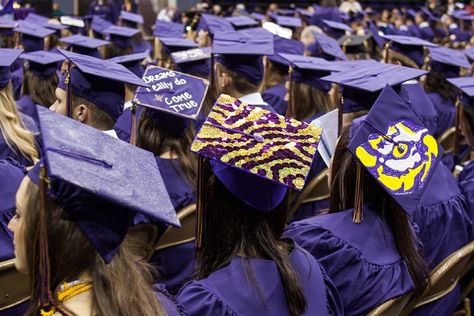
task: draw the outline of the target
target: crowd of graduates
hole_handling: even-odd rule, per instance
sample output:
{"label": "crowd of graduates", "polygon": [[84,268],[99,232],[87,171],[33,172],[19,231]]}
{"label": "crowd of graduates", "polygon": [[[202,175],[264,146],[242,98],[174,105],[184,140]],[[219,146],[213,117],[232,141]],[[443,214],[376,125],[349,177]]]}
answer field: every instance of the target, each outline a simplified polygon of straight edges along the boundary
{"label": "crowd of graduates", "polygon": [[[474,5],[450,2],[442,7],[430,2],[426,6],[364,7],[354,0],[344,1],[339,7],[324,3],[303,8],[259,5],[247,8],[241,4],[226,9],[203,2],[184,13],[169,9],[161,11],[152,29],[148,28],[136,2],[93,1],[86,16],[45,17],[31,12],[22,20],[7,14],[0,19],[0,263],[11,263],[26,279],[13,287],[27,288],[28,297],[6,296],[0,315],[363,315],[385,302],[406,295],[421,295],[429,285],[429,273],[448,257],[474,240],[474,166],[471,153],[474,143]],[[443,296],[411,311],[413,315],[453,315],[458,307],[462,286],[472,281],[472,271]]]}

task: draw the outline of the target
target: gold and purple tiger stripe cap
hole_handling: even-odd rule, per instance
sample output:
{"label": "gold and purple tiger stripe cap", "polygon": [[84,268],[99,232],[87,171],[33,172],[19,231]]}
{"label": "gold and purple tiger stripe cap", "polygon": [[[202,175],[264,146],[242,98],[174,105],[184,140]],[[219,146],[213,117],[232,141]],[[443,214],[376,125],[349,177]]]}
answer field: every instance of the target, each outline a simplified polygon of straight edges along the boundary
{"label": "gold and purple tiger stripe cap", "polygon": [[191,150],[202,156],[285,186],[299,190],[303,188],[318,146],[322,129],[318,127],[273,113],[256,106],[250,105],[227,95],[221,95],[214,106],[192,144]]}

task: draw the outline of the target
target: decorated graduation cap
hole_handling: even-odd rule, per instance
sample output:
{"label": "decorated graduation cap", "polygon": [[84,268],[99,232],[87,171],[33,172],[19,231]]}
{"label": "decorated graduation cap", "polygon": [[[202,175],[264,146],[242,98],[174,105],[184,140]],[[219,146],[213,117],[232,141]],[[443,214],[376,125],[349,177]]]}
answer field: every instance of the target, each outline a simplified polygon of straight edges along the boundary
{"label": "decorated graduation cap", "polygon": [[219,32],[226,32],[233,31],[234,29],[230,21],[226,20],[225,18],[212,15],[208,14],[201,14],[201,16],[197,29],[197,31],[203,30],[208,32],[211,36]]}
{"label": "decorated graduation cap", "polygon": [[302,22],[300,18],[299,17],[295,17],[285,16],[274,14],[270,14],[270,16],[275,22],[277,24],[283,27],[294,28],[298,28],[302,26]]}
{"label": "decorated graduation cap", "polygon": [[67,51],[60,49],[60,53],[64,55],[75,67],[69,67],[68,73],[60,80],[58,87],[67,92],[68,116],[71,116],[72,107],[71,104],[71,95],[82,98],[90,102],[108,114],[115,122],[123,110],[125,83],[138,86],[148,86],[144,81],[122,65],[112,62],[96,58]]}
{"label": "decorated graduation cap", "polygon": [[105,40],[93,38],[78,34],[58,39],[62,42],[69,44],[69,49],[73,52],[98,58],[100,57],[100,54],[98,48],[109,44],[110,42]]}
{"label": "decorated graduation cap", "polygon": [[235,29],[239,29],[258,26],[259,24],[256,20],[251,18],[252,17],[244,16],[233,16],[229,17],[224,18],[231,23]]}
{"label": "decorated graduation cap", "polygon": [[429,53],[428,57],[430,61],[431,70],[437,72],[446,78],[451,78],[459,76],[460,68],[465,68],[469,69],[471,65],[462,51],[452,49],[445,47],[428,47]]}
{"label": "decorated graduation cap", "polygon": [[165,224],[180,225],[152,153],[126,143],[93,128],[58,114],[45,108],[37,107],[39,122],[44,149],[42,161],[36,165],[28,175],[33,182],[40,185],[41,194],[46,194],[68,213],[68,219],[75,222],[87,237],[107,264],[113,259],[126,235],[129,227],[133,225],[133,217],[137,214],[142,214]]}
{"label": "decorated graduation cap", "polygon": [[154,32],[154,36],[158,37],[162,37],[177,38],[183,37],[184,27],[184,25],[179,23],[163,21],[157,19],[155,23]]}
{"label": "decorated graduation cap", "polygon": [[132,101],[133,104],[143,106],[153,111],[147,111],[155,121],[162,127],[166,128],[169,132],[177,137],[183,136],[189,123],[189,120],[196,120],[202,106],[209,84],[208,80],[183,73],[151,65],[149,65],[143,75],[143,80],[151,86],[149,87],[138,87]]}
{"label": "decorated graduation cap", "polygon": [[110,36],[110,41],[117,47],[122,49],[126,49],[130,47],[132,42],[132,37],[140,32],[139,30],[132,28],[121,26],[112,25],[111,27],[107,28],[104,32]]}
{"label": "decorated graduation cap", "polygon": [[291,39],[287,39],[277,35],[273,35],[274,54],[268,56],[268,59],[275,63],[285,66],[285,72],[289,65],[289,61],[279,55],[281,54],[304,55],[304,44],[299,41]]}
{"label": "decorated graduation cap", "polygon": [[141,78],[144,72],[144,69],[142,65],[143,60],[149,57],[149,56],[148,52],[139,52],[141,53],[136,53],[127,55],[119,56],[109,59],[108,60],[108,61],[120,64],[124,66],[136,75],[136,76]]}
{"label": "decorated graduation cap", "polygon": [[181,38],[183,37],[177,38],[159,37],[159,41],[163,44],[165,50],[169,55],[173,52],[184,50],[187,50],[193,48],[197,48],[198,46],[195,42],[189,39]]}
{"label": "decorated graduation cap", "polygon": [[352,35],[345,35],[338,39],[338,43],[341,45],[342,49],[345,54],[354,54],[367,53],[367,40],[371,38],[371,34],[359,35],[354,35],[350,34]]}
{"label": "decorated graduation cap", "polygon": [[337,39],[338,38],[344,35],[345,35],[346,32],[353,33],[354,31],[351,27],[343,23],[330,20],[323,20],[325,32],[330,36]]}
{"label": "decorated graduation cap", "polygon": [[20,21],[18,25],[14,30],[16,32],[21,33],[21,42],[25,51],[30,52],[28,51],[44,50],[44,38],[56,32],[55,31],[47,28],[42,27],[42,26],[24,21]]}
{"label": "decorated graduation cap", "polygon": [[256,28],[252,29],[247,29],[236,31],[215,33],[212,49],[212,54],[220,54],[219,62],[228,69],[242,76],[254,85],[259,85],[263,79],[263,64],[262,55],[274,55],[273,40],[273,35],[269,32],[262,28]]}
{"label": "decorated graduation cap", "polygon": [[258,211],[265,212],[271,211],[280,204],[289,188],[299,190],[303,188],[318,146],[321,129],[311,125],[278,115],[257,106],[253,106],[226,95],[221,95],[218,99],[191,146],[191,150],[201,156],[210,159],[214,174],[231,193],[253,209]]}
{"label": "decorated graduation cap", "polygon": [[317,32],[312,32],[315,39],[315,42],[308,45],[307,49],[311,54],[311,56],[316,57],[320,57],[329,60],[348,60],[341,48],[337,40],[333,38]]}
{"label": "decorated graduation cap", "polygon": [[210,73],[210,69],[211,47],[205,47],[203,48],[197,48],[189,50],[181,51],[172,53],[171,56],[173,60],[176,65],[176,70],[190,74],[199,76],[208,77]]}
{"label": "decorated graduation cap", "polygon": [[56,53],[44,51],[35,51],[33,52],[25,53],[20,56],[23,59],[27,61],[24,65],[25,65],[25,69],[32,72],[34,76],[41,78],[47,78],[51,76],[56,74],[58,68],[58,64],[62,62],[65,59],[63,55]]}
{"label": "decorated graduation cap", "polygon": [[[390,86],[386,85],[375,102],[368,114],[364,117],[358,119],[351,125],[349,150],[359,162],[356,183],[356,187],[362,187],[362,176],[360,168],[361,164],[368,172],[409,215],[413,213],[442,155],[442,149],[437,143],[435,139],[422,124],[411,110],[409,106]],[[354,221],[359,223],[362,219],[362,208],[361,193],[356,191],[359,196],[355,201],[359,200],[359,205],[354,205]],[[389,115],[386,114],[389,108]]]}
{"label": "decorated graduation cap", "polygon": [[8,84],[10,82],[11,76],[10,66],[16,61],[23,51],[23,49],[16,49],[0,48],[0,89],[4,89]]}
{"label": "decorated graduation cap", "polygon": [[427,71],[406,67],[383,63],[369,62],[356,67],[349,70],[338,72],[322,78],[322,80],[338,84],[342,90],[341,94],[342,98],[339,110],[339,131],[341,131],[342,125],[342,113],[355,112],[363,110],[369,110],[379,94],[379,91],[383,89],[385,85],[396,86],[404,82],[421,76],[427,74]]}
{"label": "decorated graduation cap", "polygon": [[415,37],[410,36],[398,35],[383,35],[382,37],[388,41],[386,46],[391,48],[398,52],[399,52],[408,57],[420,67],[424,64],[425,59],[424,52],[424,47],[436,47],[437,45],[428,41]]}
{"label": "decorated graduation cap", "polygon": [[121,11],[120,14],[120,18],[122,22],[125,22],[126,26],[133,27],[137,27],[138,25],[142,25],[144,24],[144,20],[143,15],[125,11]]}

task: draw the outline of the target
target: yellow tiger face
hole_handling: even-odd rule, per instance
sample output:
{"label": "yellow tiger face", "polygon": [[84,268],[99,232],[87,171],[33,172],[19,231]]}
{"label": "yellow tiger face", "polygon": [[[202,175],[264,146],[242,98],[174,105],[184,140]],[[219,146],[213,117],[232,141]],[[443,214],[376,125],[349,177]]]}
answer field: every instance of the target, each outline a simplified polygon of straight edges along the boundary
{"label": "yellow tiger face", "polygon": [[426,128],[417,125],[410,121],[400,121],[390,124],[386,133],[389,139],[387,139],[376,133],[370,135],[367,142],[357,147],[356,151],[356,155],[362,163],[374,177],[395,195],[401,195],[410,194],[424,185],[430,170],[433,167],[438,155],[438,145],[436,141],[428,132]]}

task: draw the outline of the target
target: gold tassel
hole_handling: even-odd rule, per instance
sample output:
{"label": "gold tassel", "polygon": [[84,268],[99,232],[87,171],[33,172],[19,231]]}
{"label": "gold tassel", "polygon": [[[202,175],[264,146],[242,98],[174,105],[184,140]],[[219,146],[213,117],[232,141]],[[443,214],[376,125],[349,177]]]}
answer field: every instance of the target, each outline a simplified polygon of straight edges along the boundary
{"label": "gold tassel", "polygon": [[363,173],[361,163],[357,161],[356,164],[356,176],[355,191],[354,202],[353,221],[354,223],[359,224],[362,222],[363,218]]}

